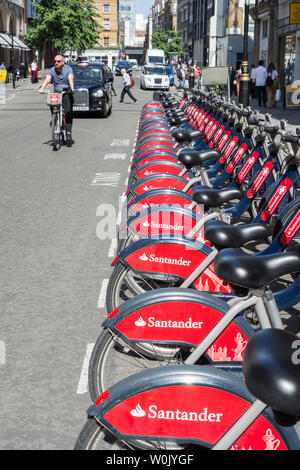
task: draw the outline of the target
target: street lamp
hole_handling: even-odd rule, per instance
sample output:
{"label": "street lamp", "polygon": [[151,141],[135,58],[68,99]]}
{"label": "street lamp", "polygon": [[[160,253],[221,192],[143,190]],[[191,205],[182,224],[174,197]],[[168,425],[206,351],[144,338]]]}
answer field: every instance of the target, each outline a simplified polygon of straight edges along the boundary
{"label": "street lamp", "polygon": [[11,16],[14,8],[12,4],[12,0],[10,0],[9,6],[10,14],[10,27],[11,41],[11,45],[10,62],[12,67],[13,73],[12,72],[13,82],[13,88],[16,88],[15,81],[14,64],[13,66],[14,58],[14,39],[13,24]]}
{"label": "street lamp", "polygon": [[250,87],[250,81],[248,59],[248,45],[249,23],[249,16],[250,0],[245,0],[244,19],[244,26],[243,49],[243,61],[241,65],[241,71],[242,71],[240,80],[239,103],[245,106],[249,106]]}

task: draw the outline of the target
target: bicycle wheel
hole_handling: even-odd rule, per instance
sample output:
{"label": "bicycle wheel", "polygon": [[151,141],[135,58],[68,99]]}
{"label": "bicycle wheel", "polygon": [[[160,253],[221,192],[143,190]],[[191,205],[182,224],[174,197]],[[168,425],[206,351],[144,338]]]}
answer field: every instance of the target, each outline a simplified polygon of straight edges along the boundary
{"label": "bicycle wheel", "polygon": [[107,290],[106,300],[107,312],[109,313],[116,309],[120,304],[135,296],[155,289],[173,287],[179,287],[182,281],[172,276],[168,278],[166,276],[152,275],[152,277],[144,275],[135,272],[121,263],[119,263],[115,268],[110,278]]}
{"label": "bicycle wheel", "polygon": [[[89,388],[92,401],[94,401],[107,389],[121,380],[142,371],[163,365],[180,364],[184,361],[179,346],[168,346],[152,344],[136,344],[128,345],[119,337],[114,336],[109,330],[104,329],[96,341],[91,357],[89,367]],[[163,360],[159,360],[162,354],[159,348],[164,348],[165,356]],[[167,359],[166,349],[170,358]],[[143,352],[143,346],[145,346],[145,350]]]}
{"label": "bicycle wheel", "polygon": [[[142,371],[160,366],[175,365],[182,364],[190,354],[192,348],[185,344],[179,345],[178,343],[174,344],[147,342],[126,342],[119,336],[114,335],[110,330],[104,329],[98,338],[93,349],[90,361],[89,370],[89,388],[92,401],[94,401],[106,390],[121,380]],[[244,318],[238,317],[233,322],[236,330],[249,340],[253,335],[253,330]],[[197,365],[206,365],[212,363],[212,359],[206,353],[197,361]],[[219,310],[224,315],[226,315],[226,311]],[[152,309],[155,310],[155,302]]]}
{"label": "bicycle wheel", "polygon": [[210,449],[203,446],[192,445],[187,445],[181,446],[174,442],[154,441],[130,441],[124,442],[118,439],[103,427],[93,418],[89,418],[83,427],[77,440],[74,447],[74,450],[85,451],[90,451],[101,450],[105,451],[148,450],[175,450],[179,451],[190,450],[190,451],[197,450],[208,450]]}
{"label": "bicycle wheel", "polygon": [[80,433],[74,446],[74,450],[119,450],[124,449],[124,445],[113,436],[107,432],[99,425],[95,419],[90,418],[85,424]]}
{"label": "bicycle wheel", "polygon": [[52,130],[52,139],[53,151],[56,151],[60,149],[60,136],[59,121],[58,114],[56,113],[54,113],[52,117],[52,122],[51,126]]}
{"label": "bicycle wheel", "polygon": [[[82,430],[75,447],[79,450],[106,450],[109,444],[112,450],[117,444],[121,450],[124,443],[130,449],[153,450],[157,449],[170,450],[204,450],[212,448],[230,427],[247,411],[256,399],[246,389],[241,378],[233,374],[207,366],[201,367],[181,365],[183,366],[160,367],[131,376],[109,389],[106,397],[101,397],[103,401],[91,407],[89,411],[89,419]],[[244,432],[236,433],[235,441],[229,450],[299,450],[299,440],[294,429],[281,427],[275,422],[270,409],[267,408],[254,422],[249,419],[249,426]],[[206,416],[212,409],[214,411],[211,422]],[[89,421],[94,417],[97,427]],[[166,420],[163,427],[161,419]]]}

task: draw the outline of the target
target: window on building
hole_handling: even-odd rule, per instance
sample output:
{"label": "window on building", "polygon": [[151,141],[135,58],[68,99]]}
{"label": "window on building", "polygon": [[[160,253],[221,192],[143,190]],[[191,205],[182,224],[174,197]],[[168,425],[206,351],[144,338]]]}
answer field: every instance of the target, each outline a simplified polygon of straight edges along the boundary
{"label": "window on building", "polygon": [[109,47],[110,43],[110,38],[108,37],[104,37],[103,40],[103,46],[105,47]]}
{"label": "window on building", "polygon": [[103,13],[110,13],[110,5],[108,4],[104,4],[103,9]]}
{"label": "window on building", "polygon": [[103,26],[105,30],[109,30],[110,28],[110,19],[103,19]]}
{"label": "window on building", "polygon": [[263,20],[262,23],[262,37],[264,38],[268,37],[268,18],[267,20]]}

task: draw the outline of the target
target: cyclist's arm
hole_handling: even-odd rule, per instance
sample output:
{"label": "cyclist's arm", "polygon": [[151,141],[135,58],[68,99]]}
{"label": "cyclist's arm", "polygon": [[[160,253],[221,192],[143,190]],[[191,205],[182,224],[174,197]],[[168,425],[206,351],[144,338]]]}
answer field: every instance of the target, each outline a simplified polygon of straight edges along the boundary
{"label": "cyclist's arm", "polygon": [[73,92],[74,92],[75,88],[74,90],[74,75],[72,74],[71,73],[68,77],[70,87]]}
{"label": "cyclist's arm", "polygon": [[39,90],[39,93],[44,93],[46,87],[50,84],[51,80],[51,76],[49,75],[48,74],[44,82]]}

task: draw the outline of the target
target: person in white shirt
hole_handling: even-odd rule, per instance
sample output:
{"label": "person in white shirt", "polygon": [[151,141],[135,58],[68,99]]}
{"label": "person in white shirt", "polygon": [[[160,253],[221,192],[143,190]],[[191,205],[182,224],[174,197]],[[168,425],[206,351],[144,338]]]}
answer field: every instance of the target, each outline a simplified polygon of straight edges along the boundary
{"label": "person in white shirt", "polygon": [[251,73],[250,77],[251,81],[250,88],[250,94],[252,99],[255,99],[256,97],[255,80],[255,71],[256,69],[254,63],[251,68]]}
{"label": "person in white shirt", "polygon": [[259,107],[263,106],[266,107],[267,97],[266,86],[267,72],[265,67],[263,66],[264,62],[265,61],[261,60],[259,62],[259,66],[255,69],[254,76],[256,89],[256,93]]}
{"label": "person in white shirt", "polygon": [[128,95],[136,104],[137,100],[132,94],[130,90],[131,90],[131,78],[129,74],[128,74],[124,68],[123,70],[122,68],[121,73],[123,76],[123,83],[124,87],[121,94],[120,103],[123,103],[125,95],[128,94]]}
{"label": "person in white shirt", "polygon": [[31,76],[31,81],[33,84],[38,82],[38,65],[36,59],[34,59],[30,66]]}
{"label": "person in white shirt", "polygon": [[272,108],[275,104],[275,98],[277,89],[279,89],[280,88],[278,76],[278,73],[275,69],[274,63],[270,63],[267,72],[266,86],[268,99],[267,106],[268,108]]}

